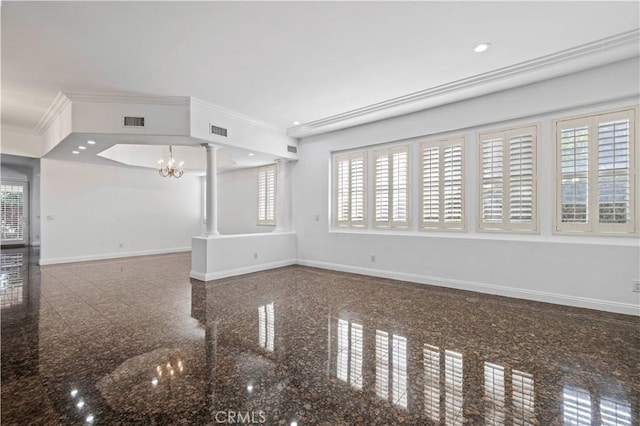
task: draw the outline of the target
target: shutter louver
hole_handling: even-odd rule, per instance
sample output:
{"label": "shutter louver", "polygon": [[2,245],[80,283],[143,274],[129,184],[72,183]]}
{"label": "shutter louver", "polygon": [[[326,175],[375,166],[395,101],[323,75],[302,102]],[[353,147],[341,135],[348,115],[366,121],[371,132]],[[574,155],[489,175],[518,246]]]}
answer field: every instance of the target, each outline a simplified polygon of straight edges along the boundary
{"label": "shutter louver", "polygon": [[364,167],[364,158],[353,159],[351,163],[351,207],[350,216],[351,223],[364,223],[364,216],[365,204],[364,206],[365,194]]}
{"label": "shutter louver", "polygon": [[375,217],[374,224],[378,227],[409,227],[409,205],[408,201],[409,193],[409,146],[399,147],[376,151],[375,156]]}
{"label": "shutter louver", "polygon": [[443,166],[444,172],[444,181],[443,202],[444,206],[443,217],[445,223],[462,223],[463,198],[462,163],[462,145],[451,145],[444,147],[444,162]]}
{"label": "shutter louver", "polygon": [[338,160],[337,193],[337,216],[338,224],[342,224],[349,223],[349,207],[350,203],[349,201],[350,187],[349,183],[350,179],[349,166],[349,160]]}
{"label": "shutter louver", "polygon": [[488,223],[494,222],[501,223],[503,216],[503,143],[502,139],[485,140],[482,144],[482,221]]}
{"label": "shutter louver", "polygon": [[433,222],[438,223],[440,220],[440,170],[439,147],[423,148],[422,153],[422,186],[423,190],[422,197],[422,219],[423,223],[428,222]]}
{"label": "shutter louver", "polygon": [[392,222],[395,224],[404,225],[408,224],[408,214],[407,210],[408,206],[408,152],[405,151],[393,153],[393,170],[392,203],[393,209]]}
{"label": "shutter louver", "polygon": [[385,155],[376,157],[375,168],[375,218],[376,222],[381,223],[389,222],[389,194],[390,190],[389,185],[389,157]]}
{"label": "shutter louver", "polygon": [[533,221],[534,169],[534,162],[533,139],[531,135],[513,137],[510,141],[509,184],[509,219],[511,223],[530,223]]}
{"label": "shutter louver", "polygon": [[336,171],[336,225],[344,227],[353,226],[365,226],[366,194],[366,186],[365,153],[359,153],[349,154],[336,157],[335,163]]}
{"label": "shutter louver", "polygon": [[587,223],[588,187],[588,126],[582,126],[573,128],[563,129],[561,133],[560,151],[561,175],[561,221],[564,223]]}
{"label": "shutter louver", "polygon": [[630,219],[630,171],[629,156],[630,152],[629,139],[629,120],[618,120],[618,121],[599,123],[598,128],[598,206],[600,223],[628,223]]}
{"label": "shutter louver", "polygon": [[258,225],[275,225],[276,193],[276,171],[275,166],[266,166],[258,170]]}

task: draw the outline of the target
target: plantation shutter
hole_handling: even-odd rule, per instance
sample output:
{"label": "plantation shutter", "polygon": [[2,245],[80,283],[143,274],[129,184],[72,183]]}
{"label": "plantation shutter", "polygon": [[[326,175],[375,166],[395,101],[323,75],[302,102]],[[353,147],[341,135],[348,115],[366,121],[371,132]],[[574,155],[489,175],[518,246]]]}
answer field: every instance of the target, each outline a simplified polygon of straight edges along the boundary
{"label": "plantation shutter", "polygon": [[336,196],[335,198],[336,208],[335,213],[337,226],[365,226],[366,188],[366,165],[364,152],[355,153],[336,156],[335,163]]}
{"label": "plantation shutter", "polygon": [[464,138],[451,140],[431,142],[421,145],[421,174],[422,178],[421,195],[421,229],[464,229],[463,202],[464,191],[463,172]]}
{"label": "plantation shutter", "polygon": [[560,136],[559,145],[559,191],[560,199],[558,204],[559,208],[560,222],[564,230],[587,230],[588,216],[589,190],[588,168],[589,158],[589,126],[587,122],[582,121],[564,122],[559,131]]}
{"label": "plantation shutter", "polygon": [[374,155],[375,173],[374,184],[375,208],[374,225],[378,227],[409,227],[409,146],[402,146],[375,151]]}
{"label": "plantation shutter", "polygon": [[258,225],[275,225],[276,177],[276,170],[275,165],[271,165],[259,169],[258,174]]}
{"label": "plantation shutter", "polygon": [[526,127],[480,135],[481,151],[480,162],[481,184],[480,229],[489,230],[518,231],[535,231],[537,227],[536,202],[536,140],[537,130],[536,126]]}
{"label": "plantation shutter", "polygon": [[500,138],[496,139],[490,139],[482,141],[482,188],[481,192],[482,196],[482,205],[481,216],[483,224],[495,223],[502,224],[503,220],[503,194],[504,190],[503,173],[503,140]]}
{"label": "plantation shutter", "polygon": [[597,143],[598,163],[597,177],[598,229],[605,232],[615,232],[617,228],[628,231],[633,229],[630,225],[632,221],[631,190],[631,124],[632,120],[628,117],[605,117],[601,117],[596,123],[598,139]]}
{"label": "plantation shutter", "polygon": [[558,158],[556,230],[571,232],[619,233],[635,233],[635,208],[633,196],[635,192],[634,131],[634,110],[619,112],[557,122],[557,154]]}

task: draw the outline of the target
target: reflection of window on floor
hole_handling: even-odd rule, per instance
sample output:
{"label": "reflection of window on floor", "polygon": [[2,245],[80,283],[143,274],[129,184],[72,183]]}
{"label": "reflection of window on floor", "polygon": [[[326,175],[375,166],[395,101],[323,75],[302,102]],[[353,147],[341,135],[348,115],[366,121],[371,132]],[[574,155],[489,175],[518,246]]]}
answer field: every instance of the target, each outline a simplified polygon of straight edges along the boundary
{"label": "reflection of window on floor", "polygon": [[439,348],[431,345],[425,344],[423,349],[424,363],[424,394],[425,414],[434,422],[439,423],[440,417],[440,357]]}
{"label": "reflection of window on floor", "polygon": [[514,369],[512,372],[512,402],[513,408],[514,424],[526,426],[532,426],[536,424],[534,406],[534,383],[533,376],[528,373],[519,371]]}
{"label": "reflection of window on floor", "polygon": [[348,383],[356,389],[362,389],[363,381],[362,371],[363,353],[363,327],[361,324],[340,319],[338,321],[338,342],[337,365],[337,378]]}
{"label": "reflection of window on floor", "polygon": [[23,266],[23,253],[2,253],[0,260],[0,308],[21,304],[23,301],[24,271]]}
{"label": "reflection of window on floor", "polygon": [[[391,383],[391,402],[401,407],[406,408],[408,404],[407,387],[407,339],[401,336],[391,335],[391,340],[388,333],[380,330],[376,330],[376,394],[383,399],[389,399],[389,383]],[[391,381],[389,375],[390,366],[391,368]]]}
{"label": "reflection of window on floor", "polygon": [[580,388],[568,386],[564,386],[563,391],[563,409],[564,425],[573,426],[591,425],[591,399],[589,393],[585,390]]}
{"label": "reflection of window on floor", "polygon": [[602,397],[600,404],[600,409],[601,421],[603,426],[632,426],[631,407],[629,401],[623,401],[610,398],[606,398]]}
{"label": "reflection of window on floor", "polygon": [[274,351],[274,304],[273,302],[269,304],[258,307],[259,319],[259,343],[261,347],[270,351]]}
{"label": "reflection of window on floor", "polygon": [[492,363],[484,362],[484,386],[485,408],[485,424],[490,425],[502,425],[505,421],[505,378],[504,367]]}
{"label": "reflection of window on floor", "polygon": [[458,426],[463,424],[463,358],[462,354],[454,351],[446,350],[445,353],[445,424],[449,426]]}

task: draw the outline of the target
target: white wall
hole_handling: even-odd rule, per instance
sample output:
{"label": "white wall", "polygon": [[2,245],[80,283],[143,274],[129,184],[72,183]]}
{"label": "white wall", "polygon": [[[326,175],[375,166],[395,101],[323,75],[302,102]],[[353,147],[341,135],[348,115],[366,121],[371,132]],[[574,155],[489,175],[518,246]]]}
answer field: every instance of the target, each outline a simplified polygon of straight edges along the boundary
{"label": "white wall", "polygon": [[218,175],[218,218],[219,232],[226,235],[233,234],[243,234],[272,232],[276,227],[257,225],[258,197],[258,167],[238,170],[225,172]]}
{"label": "white wall", "polygon": [[[640,294],[631,292],[632,280],[639,278],[640,243],[638,238],[561,236],[552,234],[554,183],[553,119],[638,104],[638,58],[572,75],[370,124],[302,139],[299,146],[299,161],[293,173],[294,226],[298,234],[298,258],[303,264],[530,299],[639,315]],[[330,225],[330,152],[404,139],[416,142],[437,136],[462,135],[467,137],[466,169],[468,232],[417,232],[417,203],[413,203],[414,231],[334,231]],[[539,177],[538,188],[540,235],[481,233],[476,231],[477,204],[477,148],[476,135],[479,131],[519,124],[539,124]],[[376,262],[371,262],[371,254],[376,254]]]}
{"label": "white wall", "polygon": [[185,174],[181,179],[163,178],[152,170],[105,166],[45,159],[41,159],[41,264],[46,264],[136,255],[191,250],[191,237],[201,233],[201,189],[199,177]]}
{"label": "white wall", "polygon": [[192,264],[191,277],[201,280],[206,281],[280,267],[295,264],[297,260],[296,236],[295,232],[279,232],[266,234],[225,235],[213,237],[193,237],[192,242]]}

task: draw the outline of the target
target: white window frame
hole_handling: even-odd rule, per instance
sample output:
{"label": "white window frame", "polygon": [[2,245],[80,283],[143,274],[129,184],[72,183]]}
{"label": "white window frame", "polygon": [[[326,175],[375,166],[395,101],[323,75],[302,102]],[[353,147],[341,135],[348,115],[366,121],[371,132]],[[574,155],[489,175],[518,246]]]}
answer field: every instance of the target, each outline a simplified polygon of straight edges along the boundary
{"label": "white window frame", "polygon": [[[638,124],[636,119],[638,107],[627,109],[603,112],[577,117],[556,120],[554,124],[555,144],[555,186],[553,230],[554,234],[624,236],[638,236],[637,197],[637,144],[636,135]],[[629,118],[629,222],[621,224],[607,223],[599,223],[598,184],[598,124],[602,122]],[[585,125],[588,129],[587,208],[587,223],[562,223],[562,204],[561,135],[562,129],[571,128]]]}
{"label": "white window frame", "polygon": [[[373,169],[373,196],[374,200],[373,209],[373,227],[379,229],[409,229],[411,226],[411,192],[412,174],[411,165],[412,157],[411,153],[412,149],[412,145],[403,144],[374,150],[372,163]],[[402,153],[405,153],[407,157],[406,162],[406,174],[405,178],[406,186],[406,220],[396,220],[393,216],[396,205],[394,201],[396,181],[396,177],[394,176],[393,155]],[[388,168],[386,192],[387,192],[387,221],[377,220],[378,206],[378,186],[377,159],[383,157],[387,157],[388,161]]]}
{"label": "white window frame", "polygon": [[[466,189],[465,185],[466,173],[465,154],[466,138],[464,136],[424,142],[419,145],[419,166],[420,170],[419,179],[419,211],[420,217],[419,230],[424,231],[441,230],[466,231]],[[461,189],[462,193],[461,220],[458,222],[448,222],[444,220],[445,193],[444,186],[445,181],[444,176],[444,148],[456,146],[461,145]],[[439,208],[438,221],[428,221],[424,220],[424,197],[425,193],[424,176],[425,172],[424,167],[424,156],[425,150],[437,148],[439,155],[439,174],[438,178],[439,186]]]}
{"label": "white window frame", "polygon": [[[277,208],[276,202],[277,180],[277,172],[276,165],[272,164],[258,168],[257,181],[257,226],[276,226]],[[270,195],[268,188],[268,179],[269,175],[272,175],[273,185],[273,190]],[[273,212],[273,217],[269,217],[268,213],[271,209]],[[261,178],[264,174],[264,182],[261,182]],[[260,200],[264,197],[264,201]]]}
{"label": "white window frame", "polygon": [[[478,214],[477,229],[480,233],[484,231],[491,232],[539,233],[538,218],[538,198],[537,193],[538,167],[537,154],[538,124],[528,124],[489,132],[479,133],[478,138],[478,182]],[[510,187],[510,139],[524,135],[532,135],[532,168],[533,172],[532,189],[532,223],[518,223],[509,221],[510,213],[509,193]],[[502,139],[502,220],[498,222],[485,222],[483,218],[483,141],[497,139]]]}
{"label": "white window frame", "polygon": [[[367,165],[367,151],[357,151],[353,152],[334,154],[333,169],[333,207],[334,223],[337,228],[366,228],[367,224],[367,198],[368,187],[367,178],[368,174]],[[353,191],[351,169],[354,160],[363,160],[363,193],[362,208],[363,213],[362,218],[353,218],[352,213],[352,203]],[[340,220],[338,209],[341,207],[338,205],[339,193],[339,163],[347,161],[349,165],[348,170],[349,175],[348,210],[347,214],[348,219],[344,220]]]}

